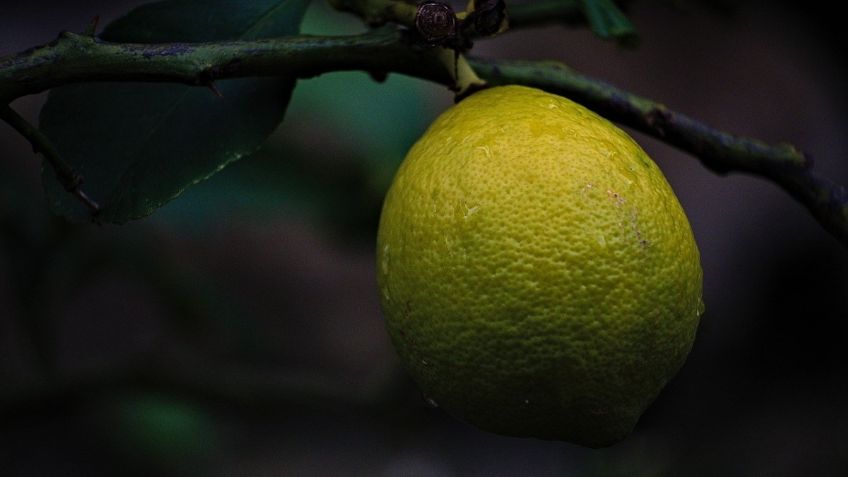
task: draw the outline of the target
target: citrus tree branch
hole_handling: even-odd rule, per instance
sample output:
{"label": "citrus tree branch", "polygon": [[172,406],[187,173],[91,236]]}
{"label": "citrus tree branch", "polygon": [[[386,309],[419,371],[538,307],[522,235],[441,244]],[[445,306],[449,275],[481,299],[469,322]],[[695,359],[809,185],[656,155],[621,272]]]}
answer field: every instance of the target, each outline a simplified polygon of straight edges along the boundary
{"label": "citrus tree branch", "polygon": [[42,154],[56,173],[59,180],[66,190],[88,207],[92,214],[96,214],[100,209],[99,205],[84,192],[81,187],[83,181],[81,176],[69,165],[63,160],[48,138],[22,117],[8,105],[1,105],[0,110],[0,118],[8,124],[30,142],[34,151]]}
{"label": "citrus tree branch", "polygon": [[772,181],[785,190],[808,209],[821,225],[844,244],[848,245],[848,192],[845,187],[815,173],[812,169],[812,162],[805,154],[788,144],[770,145],[755,139],[737,136],[713,128],[693,118],[671,110],[662,104],[625,91],[603,82],[583,75],[557,62],[499,61],[472,59],[470,64],[491,84],[522,84],[539,88],[571,98],[610,119],[650,135],[697,157],[703,165],[717,173],[742,172],[763,177]]}
{"label": "citrus tree branch", "polygon": [[265,40],[204,43],[136,44],[110,43],[89,36],[65,32],[51,43],[0,59],[0,104],[7,104],[15,98],[71,83],[99,81],[126,81],[167,82],[209,86],[217,79],[264,76],[294,76],[305,78],[332,71],[357,70],[380,72],[397,72],[446,84],[452,83],[452,72],[446,69],[439,57],[437,49],[417,47],[405,40],[403,32],[392,29],[382,29],[364,35],[332,37],[300,36]]}
{"label": "citrus tree branch", "polygon": [[[254,41],[237,41],[210,43],[130,44],[108,43],[89,36],[64,33],[54,42],[0,59],[0,105],[6,105],[16,98],[71,83],[101,81],[133,81],[172,82],[209,87],[217,79],[281,75],[305,78],[333,71],[360,70],[377,73],[400,73],[456,88],[456,72],[451,62],[445,62],[445,49],[422,46],[401,30],[384,28],[363,35],[334,37],[300,36]],[[559,63],[472,59],[468,60],[471,68],[491,84],[525,84],[569,97],[613,120],[646,133],[696,156],[710,169],[719,173],[742,172],[760,176],[773,181],[806,206],[817,220],[844,244],[848,244],[848,194],[844,187],[814,173],[807,157],[789,144],[770,145],[754,139],[739,137],[715,129],[653,101],[627,92],[578,73]]]}

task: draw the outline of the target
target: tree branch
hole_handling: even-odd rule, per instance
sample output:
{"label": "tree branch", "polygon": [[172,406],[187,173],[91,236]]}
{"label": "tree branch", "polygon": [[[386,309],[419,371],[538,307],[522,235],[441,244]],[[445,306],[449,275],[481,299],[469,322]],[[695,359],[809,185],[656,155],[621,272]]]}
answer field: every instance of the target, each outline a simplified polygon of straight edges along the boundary
{"label": "tree branch", "polygon": [[[0,59],[0,104],[6,104],[15,98],[71,83],[97,81],[146,81],[175,82],[193,85],[209,85],[216,79],[282,75],[306,78],[331,71],[360,70],[379,73],[396,72],[455,87],[455,71],[445,59],[445,49],[423,47],[408,39],[404,31],[388,28],[357,36],[331,37],[300,36],[266,40],[211,43],[133,44],[107,43],[88,36],[64,33],[52,43]],[[848,244],[848,195],[845,188],[813,173],[808,158],[790,145],[769,145],[754,139],[739,137],[717,130],[657,103],[580,74],[559,63],[471,59],[470,63],[480,76],[491,84],[525,84],[569,97],[614,120],[648,134],[698,157],[705,166],[718,173],[743,172],[763,177],[776,183],[807,207],[818,221],[844,244]]]}
{"label": "tree branch", "polygon": [[81,189],[83,178],[75,172],[73,168],[64,161],[47,137],[42,134],[40,130],[30,124],[8,105],[1,105],[0,110],[0,119],[6,122],[30,142],[34,151],[43,155],[55,172],[60,182],[68,192],[76,197],[95,215],[99,212],[100,206]]}
{"label": "tree branch", "polygon": [[803,170],[809,167],[808,161],[803,154],[788,144],[772,146],[757,140],[735,136],[712,128],[687,116],[670,110],[665,106],[652,100],[641,97],[579,73],[558,62],[548,61],[514,61],[471,59],[471,65],[491,84],[521,84],[541,88],[570,98],[609,118],[662,140],[698,157],[704,165],[715,172],[722,174],[732,171],[739,171],[762,175],[770,173],[776,166],[782,169]]}
{"label": "tree branch", "polygon": [[105,42],[88,36],[65,32],[54,42],[0,59],[0,104],[5,104],[18,97],[43,91],[61,85],[80,82],[110,81],[169,82],[207,86],[216,79],[284,75],[305,78],[332,71],[355,70],[397,72],[445,84],[452,84],[452,73],[444,67],[435,49],[416,47],[404,39],[402,32],[392,29],[382,29],[365,35],[335,37],[301,36],[266,40],[207,43],[131,44]]}
{"label": "tree branch", "polygon": [[470,63],[489,84],[520,84],[540,88],[572,99],[608,118],[659,139],[697,157],[705,167],[719,174],[741,172],[763,177],[773,181],[805,206],[824,228],[844,244],[848,245],[848,192],[844,186],[836,184],[812,171],[812,161],[790,144],[770,145],[755,139],[736,136],[715,129],[686,115],[670,110],[664,105],[617,88],[601,81],[580,74],[558,62],[502,61],[471,59]]}

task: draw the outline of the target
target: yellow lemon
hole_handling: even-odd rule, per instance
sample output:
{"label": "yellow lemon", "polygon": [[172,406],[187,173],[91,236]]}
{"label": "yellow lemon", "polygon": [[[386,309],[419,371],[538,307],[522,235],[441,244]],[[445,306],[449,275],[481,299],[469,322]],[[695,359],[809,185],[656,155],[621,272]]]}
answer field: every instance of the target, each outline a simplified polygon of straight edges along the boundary
{"label": "yellow lemon", "polygon": [[404,364],[427,397],[453,415],[486,430],[507,435],[563,440],[594,447],[607,446],[624,438],[670,378],[678,371],[690,350],[702,310],[702,273],[698,252],[688,220],[661,171],[632,138],[606,120],[570,100],[532,88],[508,85],[478,92],[442,114],[408,153],[385,199],[378,235],[378,281],[388,332]]}

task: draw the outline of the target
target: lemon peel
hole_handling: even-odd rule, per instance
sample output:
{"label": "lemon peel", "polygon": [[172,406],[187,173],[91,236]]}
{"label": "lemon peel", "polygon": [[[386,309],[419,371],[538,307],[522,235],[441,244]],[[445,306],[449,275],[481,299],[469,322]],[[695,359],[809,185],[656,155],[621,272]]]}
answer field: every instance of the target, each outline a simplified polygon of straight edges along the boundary
{"label": "lemon peel", "polygon": [[563,97],[521,86],[502,86],[478,92],[441,114],[409,152],[386,195],[378,232],[377,251],[378,284],[388,332],[404,365],[427,396],[447,412],[478,427],[500,434],[562,440],[593,447],[607,446],[624,438],[689,354],[703,308],[700,257],[688,220],[660,169],[626,133],[589,110]]}

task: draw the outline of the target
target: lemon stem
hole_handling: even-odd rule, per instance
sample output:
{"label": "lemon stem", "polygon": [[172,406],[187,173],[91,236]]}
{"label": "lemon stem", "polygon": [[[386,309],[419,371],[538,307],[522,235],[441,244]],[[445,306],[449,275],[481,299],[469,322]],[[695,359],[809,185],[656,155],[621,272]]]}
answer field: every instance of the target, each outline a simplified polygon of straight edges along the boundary
{"label": "lemon stem", "polygon": [[445,69],[452,71],[455,83],[451,88],[456,92],[457,98],[461,98],[465,96],[469,93],[484,86],[486,82],[480,78],[471,66],[465,56],[455,51],[448,48],[440,48],[437,54],[439,60]]}

